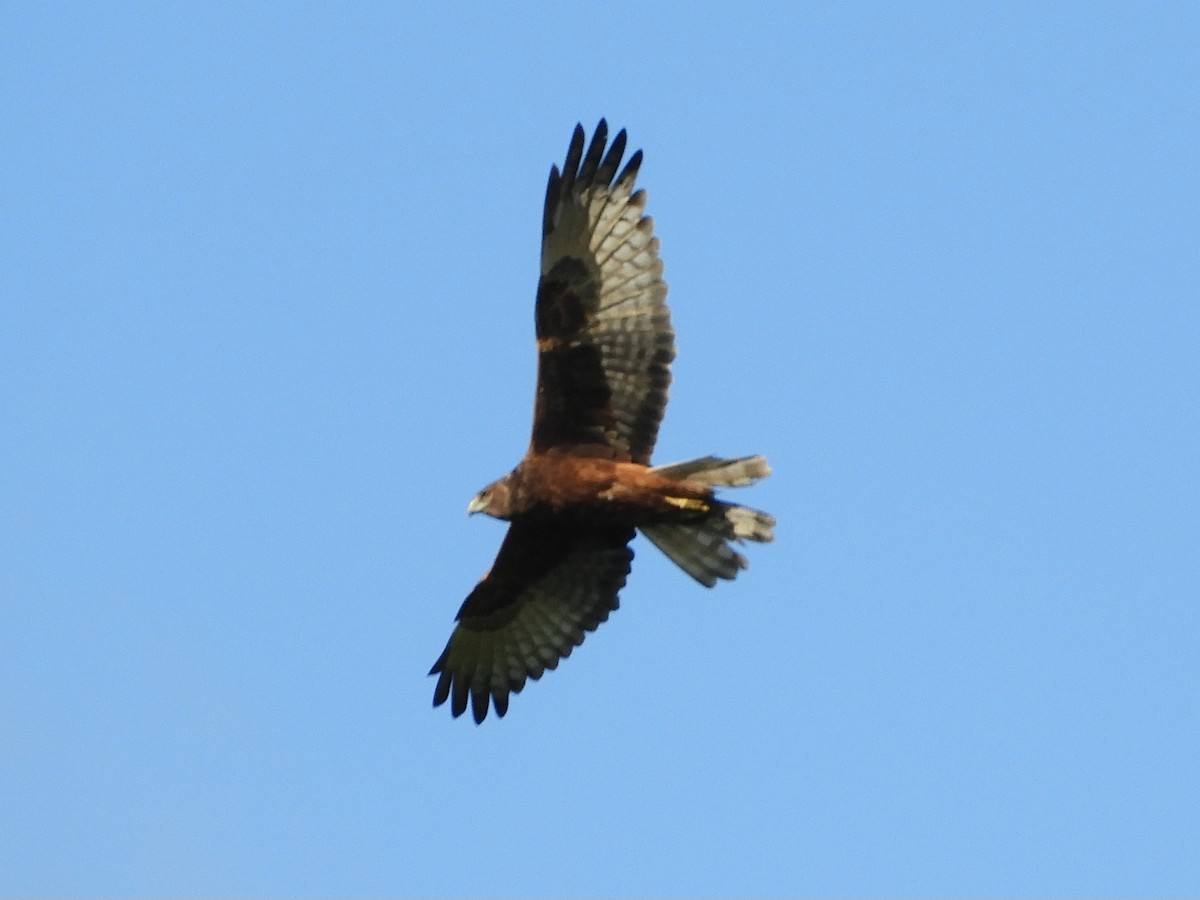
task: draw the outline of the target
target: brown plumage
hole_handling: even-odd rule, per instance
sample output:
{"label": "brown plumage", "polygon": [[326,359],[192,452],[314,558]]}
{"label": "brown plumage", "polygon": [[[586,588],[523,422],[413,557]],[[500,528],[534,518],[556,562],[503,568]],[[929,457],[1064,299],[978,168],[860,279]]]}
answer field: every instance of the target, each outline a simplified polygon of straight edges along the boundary
{"label": "brown plumage", "polygon": [[503,717],[511,695],[563,659],[615,609],[634,555],[628,545],[638,529],[698,582],[710,587],[719,579],[731,579],[748,564],[728,541],[771,541],[774,519],[765,513],[717,500],[714,488],[746,486],[771,473],[762,456],[726,460],[711,456],[652,469],[649,463],[667,401],[674,342],[653,221],[644,215],[646,192],[632,189],[643,157],[638,150],[617,175],[627,140],[623,129],[606,149],[607,125],[601,120],[585,155],[584,129],[576,125],[562,172],[552,166],[544,210],[541,273],[535,311],[538,375],[531,445],[520,465],[473,498],[468,510],[511,521],[494,565],[461,605],[453,635],[429,674],[439,674],[433,705],[449,700],[456,718],[470,705],[476,722],[483,722],[490,705]]}

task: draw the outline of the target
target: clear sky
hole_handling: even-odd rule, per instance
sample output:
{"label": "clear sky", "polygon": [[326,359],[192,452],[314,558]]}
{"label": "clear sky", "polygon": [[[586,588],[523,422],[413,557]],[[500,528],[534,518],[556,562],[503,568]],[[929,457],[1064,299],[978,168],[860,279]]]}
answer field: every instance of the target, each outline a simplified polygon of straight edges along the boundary
{"label": "clear sky", "polygon": [[[106,4],[7,4],[0,48],[0,895],[563,897],[1196,895],[1200,882],[1200,19],[1194,3],[816,4]],[[544,183],[579,120],[590,130],[602,115],[646,152],[641,178],[662,244],[680,355],[656,459],[765,452],[777,474],[738,498],[778,516],[777,542],[748,548],[749,572],[708,592],[641,540],[620,610],[561,666],[480,727],[431,707],[433,664],[464,596],[492,562],[504,525],[464,514],[472,493],[516,464],[528,440],[534,373],[532,318]]]}

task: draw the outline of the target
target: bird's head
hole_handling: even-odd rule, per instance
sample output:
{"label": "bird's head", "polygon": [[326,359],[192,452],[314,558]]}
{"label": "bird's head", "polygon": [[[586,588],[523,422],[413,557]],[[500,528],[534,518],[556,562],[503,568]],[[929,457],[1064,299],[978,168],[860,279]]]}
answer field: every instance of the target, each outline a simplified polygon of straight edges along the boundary
{"label": "bird's head", "polygon": [[510,491],[507,476],[493,483],[475,495],[468,506],[468,514],[485,513],[496,518],[505,519],[509,518],[509,509]]}

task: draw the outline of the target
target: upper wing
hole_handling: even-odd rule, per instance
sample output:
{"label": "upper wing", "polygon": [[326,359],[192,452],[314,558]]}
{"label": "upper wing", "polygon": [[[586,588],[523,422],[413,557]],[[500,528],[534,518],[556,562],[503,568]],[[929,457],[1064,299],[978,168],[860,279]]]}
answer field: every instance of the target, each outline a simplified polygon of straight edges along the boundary
{"label": "upper wing", "polygon": [[466,710],[469,694],[474,720],[482,723],[492,702],[499,717],[507,713],[509,694],[521,691],[527,678],[538,679],[547,668],[552,669],[618,606],[618,591],[624,585],[633,555],[627,545],[634,535],[633,529],[613,528],[583,531],[557,526],[549,528],[523,523],[511,524],[493,567],[469,595],[457,615],[458,622],[447,645],[429,674],[441,673],[434,694],[434,707],[450,699],[455,718]]}
{"label": "upper wing", "polygon": [[561,174],[552,166],[545,202],[541,271],[536,308],[536,327],[539,361],[532,448],[535,453],[556,446],[575,446],[578,451],[648,464],[666,404],[674,342],[658,250],[652,219],[644,216],[645,191],[631,192],[642,160],[639,149],[617,176],[627,137],[622,129],[605,154],[607,127],[602,119],[584,157],[584,130],[577,124]]}

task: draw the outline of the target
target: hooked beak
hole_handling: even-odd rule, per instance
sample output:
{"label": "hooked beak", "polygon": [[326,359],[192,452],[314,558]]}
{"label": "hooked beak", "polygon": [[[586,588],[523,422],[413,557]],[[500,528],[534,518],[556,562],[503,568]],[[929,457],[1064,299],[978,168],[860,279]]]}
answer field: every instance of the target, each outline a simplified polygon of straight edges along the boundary
{"label": "hooked beak", "polygon": [[470,502],[467,509],[468,515],[472,515],[485,511],[487,505],[482,494],[477,494]]}

